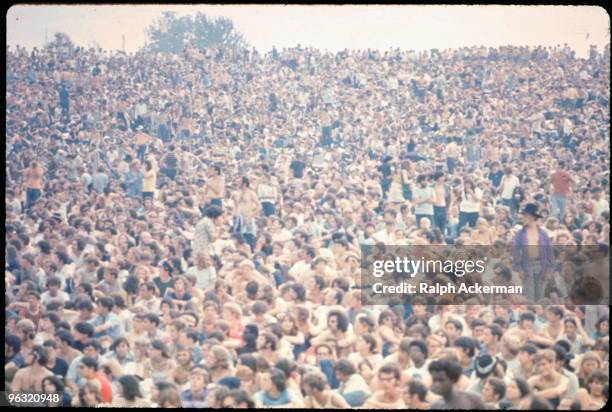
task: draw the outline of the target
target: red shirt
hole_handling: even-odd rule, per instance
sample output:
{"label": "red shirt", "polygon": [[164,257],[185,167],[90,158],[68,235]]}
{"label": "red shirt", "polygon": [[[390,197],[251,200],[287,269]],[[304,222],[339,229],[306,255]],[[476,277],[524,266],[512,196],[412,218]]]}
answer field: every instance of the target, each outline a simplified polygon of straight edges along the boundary
{"label": "red shirt", "polygon": [[93,379],[98,381],[100,383],[101,391],[101,399],[102,403],[111,403],[113,399],[112,389],[112,385],[104,375],[99,371],[94,374]]}
{"label": "red shirt", "polygon": [[569,187],[571,182],[571,178],[568,172],[564,171],[557,171],[551,175],[551,182],[553,186],[554,192],[566,196],[569,194]]}

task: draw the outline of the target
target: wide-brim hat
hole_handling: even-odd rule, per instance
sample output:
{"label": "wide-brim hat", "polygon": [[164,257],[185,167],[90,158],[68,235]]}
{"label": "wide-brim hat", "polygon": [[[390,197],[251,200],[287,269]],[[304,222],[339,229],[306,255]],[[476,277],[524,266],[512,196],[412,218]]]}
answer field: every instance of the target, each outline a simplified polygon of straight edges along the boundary
{"label": "wide-brim hat", "polygon": [[543,216],[539,214],[538,207],[536,204],[531,203],[526,205],[524,205],[526,206],[522,209],[521,214],[527,214],[539,219]]}

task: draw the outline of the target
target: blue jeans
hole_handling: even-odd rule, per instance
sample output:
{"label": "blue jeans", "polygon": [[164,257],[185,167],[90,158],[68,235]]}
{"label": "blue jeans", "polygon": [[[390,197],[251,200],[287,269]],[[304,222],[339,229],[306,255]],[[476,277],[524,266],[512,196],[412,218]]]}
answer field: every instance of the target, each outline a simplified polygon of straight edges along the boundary
{"label": "blue jeans", "polygon": [[139,145],[138,148],[137,158],[142,162],[144,161],[144,158],[147,146],[145,145]]}
{"label": "blue jeans", "polygon": [[448,171],[449,174],[453,174],[457,163],[457,158],[447,157],[447,161],[446,159]]}
{"label": "blue jeans", "polygon": [[264,201],[264,202],[261,203],[262,207],[263,216],[268,217],[275,214],[275,207],[273,203]]}
{"label": "blue jeans", "polygon": [[567,197],[566,197],[559,193],[553,193],[552,198],[552,216],[556,218],[561,223],[566,213],[567,205]]}
{"label": "blue jeans", "polygon": [[26,202],[25,209],[29,209],[40,197],[42,192],[38,189],[28,188],[26,190]]}
{"label": "blue jeans", "polygon": [[460,212],[459,217],[459,230],[467,223],[472,228],[476,227],[476,222],[479,216],[479,212]]}
{"label": "blue jeans", "polygon": [[530,303],[535,303],[541,299],[543,295],[545,284],[542,273],[542,267],[540,261],[528,261],[526,264],[526,269],[524,273],[524,278],[522,282],[523,286],[523,295],[528,299]]}
{"label": "blue jeans", "polygon": [[517,209],[515,203],[513,199],[501,199],[502,204],[510,209],[510,213],[513,220],[516,219],[517,211]]}
{"label": "blue jeans", "polygon": [[447,208],[445,207],[440,207],[434,206],[434,225],[440,229],[443,235],[447,234],[446,233],[447,219]]}

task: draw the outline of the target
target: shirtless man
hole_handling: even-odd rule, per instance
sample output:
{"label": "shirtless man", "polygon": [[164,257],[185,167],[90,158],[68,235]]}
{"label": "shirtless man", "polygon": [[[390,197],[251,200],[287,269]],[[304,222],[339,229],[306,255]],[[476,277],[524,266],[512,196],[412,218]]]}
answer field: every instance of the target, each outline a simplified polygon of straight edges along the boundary
{"label": "shirtless man", "polygon": [[218,165],[213,165],[210,170],[210,179],[206,187],[206,196],[208,200],[210,205],[215,205],[222,208],[222,201],[225,196],[225,178],[221,174],[221,167]]}
{"label": "shirtless man", "polygon": [[26,363],[30,366],[18,370],[11,385],[11,389],[12,393],[42,393],[42,380],[48,376],[52,376],[54,374],[46,368],[48,357],[46,350],[41,346],[36,345],[26,358]]}
{"label": "shirtless man", "polygon": [[431,404],[431,409],[485,409],[485,405],[481,397],[471,392],[458,391],[454,389],[454,384],[458,381],[462,374],[461,366],[458,363],[443,359],[434,361],[429,366],[429,371],[432,377],[432,381],[431,390],[443,398]]}
{"label": "shirtless man", "polygon": [[364,409],[405,409],[406,405],[402,397],[401,382],[401,370],[395,365],[390,364],[382,366],[378,373],[377,380],[381,389],[373,394],[365,403],[363,406]]}
{"label": "shirtless man", "polygon": [[34,161],[23,173],[24,181],[24,187],[26,190],[26,203],[25,208],[28,209],[39,199],[42,193],[43,186],[43,182],[44,170],[38,163]]}
{"label": "shirtless man", "polygon": [[607,396],[604,395],[604,388],[609,385],[609,377],[603,370],[595,370],[588,378],[586,384],[588,389],[580,388],[576,393],[576,398],[579,399],[583,410],[599,410],[607,403]]}
{"label": "shirtless man", "polygon": [[536,363],[538,367],[538,374],[528,379],[528,383],[533,389],[534,395],[547,399],[555,408],[559,405],[560,401],[568,391],[569,385],[569,379],[555,370],[555,352],[549,349],[540,350],[536,355]]}
{"label": "shirtless man", "polygon": [[252,189],[248,178],[246,176],[242,178],[240,190],[234,195],[235,209],[235,214],[238,221],[238,225],[234,229],[244,236],[246,241],[250,244],[251,248],[254,249],[256,240],[256,225],[255,218],[260,215],[261,205],[256,194]]}
{"label": "shirtless man", "polygon": [[524,293],[529,301],[534,303],[543,297],[544,288],[547,278],[547,273],[553,265],[553,253],[550,239],[546,232],[538,226],[538,220],[543,217],[538,213],[538,207],[534,204],[527,204],[522,211],[521,215],[524,225],[522,229],[518,231],[513,241],[513,259],[514,269],[519,271],[524,286]]}

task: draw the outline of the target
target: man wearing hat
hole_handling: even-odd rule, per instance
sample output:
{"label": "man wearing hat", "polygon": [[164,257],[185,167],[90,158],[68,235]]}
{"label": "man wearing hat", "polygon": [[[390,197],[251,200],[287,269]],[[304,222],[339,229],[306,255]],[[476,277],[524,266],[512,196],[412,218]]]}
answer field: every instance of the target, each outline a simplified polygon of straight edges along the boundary
{"label": "man wearing hat", "polygon": [[524,294],[533,304],[543,297],[544,287],[546,283],[548,270],[552,267],[553,259],[553,252],[550,239],[546,232],[538,225],[538,220],[542,218],[538,211],[538,205],[532,203],[526,204],[521,213],[521,217],[524,225],[515,236],[513,242],[513,268],[519,272],[523,286]]}
{"label": "man wearing hat", "polygon": [[470,392],[478,393],[482,393],[484,386],[486,380],[490,377],[494,377],[497,365],[497,358],[490,355],[487,354],[476,357],[474,364],[474,373],[472,377],[472,383],[469,389]]}

